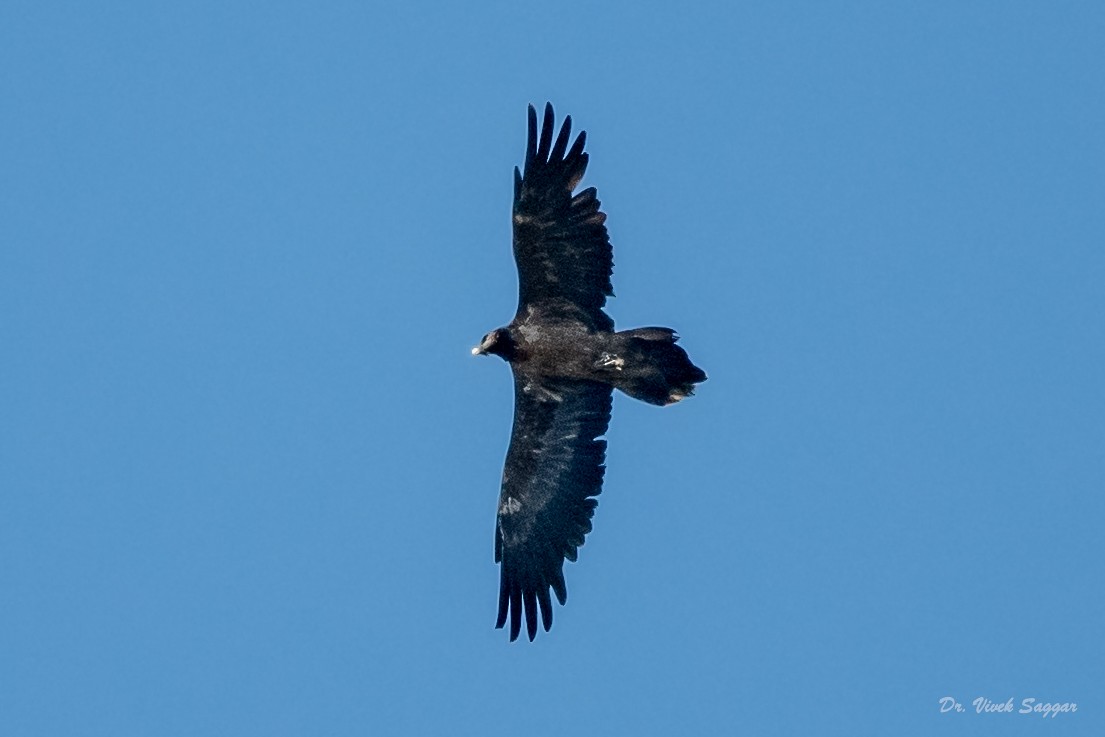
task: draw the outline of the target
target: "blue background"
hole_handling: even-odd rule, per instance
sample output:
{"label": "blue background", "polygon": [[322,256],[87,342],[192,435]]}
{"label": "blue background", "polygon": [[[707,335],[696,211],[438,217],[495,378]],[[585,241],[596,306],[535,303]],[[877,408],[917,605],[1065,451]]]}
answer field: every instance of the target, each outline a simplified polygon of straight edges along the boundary
{"label": "blue background", "polygon": [[[1086,2],[653,4],[63,3],[6,1],[0,9],[0,727],[2,735],[562,734],[1101,734],[1105,731],[1102,530],[1105,519],[1105,5]],[[511,171],[525,152],[525,104],[548,100],[589,132],[587,185],[598,186],[615,249],[618,326],[672,325],[710,378],[694,398],[666,410],[616,398],[604,495],[579,563],[566,568],[570,597],[550,634],[512,645],[493,625],[499,576],[492,560],[494,509],[513,405],[508,367],[467,349],[513,315],[517,283],[510,251]],[[1056,717],[972,713],[973,698],[1077,702],[1079,712]],[[969,713],[939,714],[940,697],[955,696]]]}

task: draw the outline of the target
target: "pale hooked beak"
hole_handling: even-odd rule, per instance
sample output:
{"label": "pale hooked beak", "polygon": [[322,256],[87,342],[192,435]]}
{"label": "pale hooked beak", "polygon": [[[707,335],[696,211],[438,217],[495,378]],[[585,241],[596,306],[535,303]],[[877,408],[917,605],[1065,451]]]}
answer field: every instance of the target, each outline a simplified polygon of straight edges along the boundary
{"label": "pale hooked beak", "polygon": [[494,332],[484,337],[481,343],[471,349],[472,356],[474,356],[487,354],[489,348],[490,348],[494,345],[496,341]]}

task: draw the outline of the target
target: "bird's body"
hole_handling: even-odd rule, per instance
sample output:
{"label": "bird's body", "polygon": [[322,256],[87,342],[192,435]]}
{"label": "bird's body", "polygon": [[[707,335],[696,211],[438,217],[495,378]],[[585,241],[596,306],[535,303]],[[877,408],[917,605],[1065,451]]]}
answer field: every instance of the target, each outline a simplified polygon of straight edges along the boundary
{"label": "bird's body", "polygon": [[515,169],[514,251],[519,273],[519,309],[511,324],[488,333],[472,353],[499,355],[511,364],[515,386],[514,425],[502,480],[494,554],[501,567],[498,628],[510,617],[512,641],[519,635],[523,613],[530,640],[536,636],[538,606],[546,631],[552,624],[550,589],[564,605],[563,560],[574,560],[588,532],[604,474],[605,440],[614,388],[654,405],[671,404],[693,394],[694,385],[707,379],[678,345],[673,329],[653,327],[614,332],[612,320],[602,309],[611,291],[612,252],[594,187],[572,195],[587,166],[583,132],[568,151],[569,117],[552,145],[553,112],[547,104],[539,141],[534,108],[529,107],[529,132],[524,176]]}

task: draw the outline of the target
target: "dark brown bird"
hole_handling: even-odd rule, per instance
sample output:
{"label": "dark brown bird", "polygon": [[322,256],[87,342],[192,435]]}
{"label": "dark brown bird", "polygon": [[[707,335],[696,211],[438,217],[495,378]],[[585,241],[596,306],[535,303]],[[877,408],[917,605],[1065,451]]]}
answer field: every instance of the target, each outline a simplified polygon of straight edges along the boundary
{"label": "dark brown bird", "polygon": [[572,118],[567,117],[553,143],[554,113],[547,103],[539,138],[535,108],[529,106],[527,148],[523,173],[515,168],[513,219],[513,248],[519,276],[519,306],[512,323],[487,334],[471,353],[499,355],[512,365],[515,391],[514,424],[502,479],[495,539],[495,561],[502,564],[497,627],[502,628],[510,615],[510,640],[518,638],[524,613],[529,640],[536,636],[538,608],[546,631],[552,624],[551,589],[562,606],[567,601],[562,562],[577,559],[577,550],[593,527],[591,521],[603,481],[606,440],[597,439],[607,432],[614,388],[656,406],[671,404],[693,394],[694,386],[708,377],[688,359],[672,329],[651,327],[615,332],[613,320],[602,310],[611,291],[612,251],[595,187],[572,195],[588,164],[583,131],[568,149]]}

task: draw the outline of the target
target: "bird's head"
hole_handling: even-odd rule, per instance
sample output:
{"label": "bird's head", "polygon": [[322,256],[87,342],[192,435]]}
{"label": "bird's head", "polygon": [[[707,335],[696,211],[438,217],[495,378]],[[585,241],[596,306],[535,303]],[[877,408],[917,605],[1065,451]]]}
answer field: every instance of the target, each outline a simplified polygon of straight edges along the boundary
{"label": "bird's head", "polygon": [[506,360],[510,360],[514,354],[515,343],[509,331],[505,328],[500,328],[487,333],[478,345],[471,349],[472,355],[484,355],[489,354],[498,355]]}

